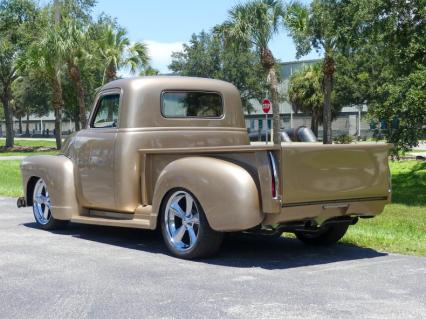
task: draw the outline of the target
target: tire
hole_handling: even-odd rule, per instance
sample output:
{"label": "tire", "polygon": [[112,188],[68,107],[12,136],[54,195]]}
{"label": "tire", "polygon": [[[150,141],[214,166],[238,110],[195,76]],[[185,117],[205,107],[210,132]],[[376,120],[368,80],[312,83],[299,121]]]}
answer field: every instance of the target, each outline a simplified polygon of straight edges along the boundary
{"label": "tire", "polygon": [[47,188],[46,184],[42,178],[39,178],[36,182],[34,186],[32,194],[33,206],[33,211],[34,217],[36,222],[39,227],[45,230],[50,230],[61,229],[67,226],[68,221],[55,219],[51,212],[51,206],[50,197]]}
{"label": "tire", "polygon": [[295,232],[296,237],[300,240],[306,244],[313,245],[329,245],[337,243],[345,234],[348,229],[349,225],[341,224],[337,224],[335,225],[329,226],[323,230],[321,230],[317,233],[311,233]]}
{"label": "tire", "polygon": [[161,230],[164,241],[168,249],[174,256],[184,259],[197,259],[211,256],[218,251],[223,240],[223,233],[215,231],[209,225],[201,205],[195,196],[187,190],[183,189],[174,189],[167,194],[163,200],[160,211],[160,218]]}

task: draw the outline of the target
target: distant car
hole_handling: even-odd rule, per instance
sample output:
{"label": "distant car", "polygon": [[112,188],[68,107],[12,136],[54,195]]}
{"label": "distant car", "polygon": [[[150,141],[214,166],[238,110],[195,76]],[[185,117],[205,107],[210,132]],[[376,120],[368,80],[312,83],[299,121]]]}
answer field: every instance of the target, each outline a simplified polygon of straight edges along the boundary
{"label": "distant car", "polygon": [[249,139],[251,141],[265,141],[266,134],[268,136],[268,140],[271,140],[271,134],[270,130],[267,134],[265,130],[260,131],[260,133],[257,129],[257,131],[252,131],[248,133]]}
{"label": "distant car", "polygon": [[[280,132],[280,136],[281,142],[289,142],[293,141],[302,142],[316,142],[317,138],[312,131],[312,130],[304,126],[300,126],[295,128],[281,129]],[[256,130],[258,131],[249,131],[248,134],[250,141],[266,141],[266,136],[268,137],[268,141],[272,140],[271,139],[271,130],[265,131],[267,130],[260,130],[262,131]]]}
{"label": "distant car", "polygon": [[[280,145],[250,145],[238,90],[231,84],[218,80],[178,77],[144,77],[110,82],[99,91],[86,128],[70,136],[64,144],[61,156],[46,155],[27,157],[21,165],[23,179],[24,197],[18,199],[18,206],[32,206],[36,222],[41,228],[49,230],[64,226],[70,221],[77,223],[148,229],[160,228],[166,245],[173,255],[183,258],[196,258],[211,255],[219,249],[224,233],[242,231],[275,234],[294,232],[299,239],[307,243],[326,244],[337,242],[359,217],[371,217],[379,214],[390,199],[390,182],[387,156],[389,144],[375,144],[322,145],[318,143],[284,143]],[[294,135],[303,132],[300,128]]]}

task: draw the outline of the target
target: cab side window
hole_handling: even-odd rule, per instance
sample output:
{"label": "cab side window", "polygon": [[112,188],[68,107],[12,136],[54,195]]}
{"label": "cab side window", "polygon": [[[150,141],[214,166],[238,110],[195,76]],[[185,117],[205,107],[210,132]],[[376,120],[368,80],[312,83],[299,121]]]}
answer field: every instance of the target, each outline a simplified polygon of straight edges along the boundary
{"label": "cab side window", "polygon": [[96,113],[92,122],[91,127],[96,128],[110,128],[117,127],[119,108],[120,94],[111,94],[109,95],[105,95],[100,97],[97,104]]}

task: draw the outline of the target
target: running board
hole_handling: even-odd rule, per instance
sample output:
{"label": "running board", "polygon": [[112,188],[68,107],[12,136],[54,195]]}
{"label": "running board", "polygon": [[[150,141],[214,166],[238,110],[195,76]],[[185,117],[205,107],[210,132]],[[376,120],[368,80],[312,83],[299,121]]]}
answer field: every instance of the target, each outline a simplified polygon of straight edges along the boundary
{"label": "running board", "polygon": [[76,216],[71,219],[71,222],[76,223],[96,225],[110,226],[123,227],[135,228],[150,229],[150,221],[143,219],[116,219],[96,217],[82,216]]}
{"label": "running board", "polygon": [[89,215],[85,215],[75,216],[71,218],[71,222],[85,224],[98,225],[120,227],[136,228],[145,229],[155,229],[156,216],[152,214],[152,206],[138,206],[135,211],[135,213],[128,213],[110,212],[94,210],[89,210]]}

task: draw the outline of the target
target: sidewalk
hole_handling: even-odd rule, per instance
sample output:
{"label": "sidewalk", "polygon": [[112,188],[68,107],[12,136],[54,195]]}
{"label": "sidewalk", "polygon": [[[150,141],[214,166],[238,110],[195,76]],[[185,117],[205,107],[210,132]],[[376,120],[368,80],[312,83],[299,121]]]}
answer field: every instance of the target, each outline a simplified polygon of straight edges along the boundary
{"label": "sidewalk", "polygon": [[28,156],[0,156],[0,161],[9,161],[18,160],[20,161],[26,157]]}

